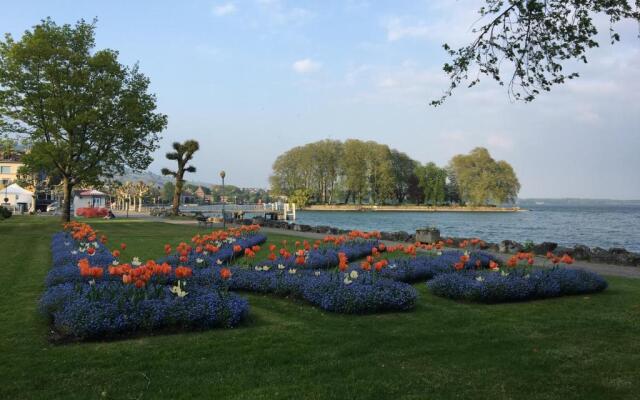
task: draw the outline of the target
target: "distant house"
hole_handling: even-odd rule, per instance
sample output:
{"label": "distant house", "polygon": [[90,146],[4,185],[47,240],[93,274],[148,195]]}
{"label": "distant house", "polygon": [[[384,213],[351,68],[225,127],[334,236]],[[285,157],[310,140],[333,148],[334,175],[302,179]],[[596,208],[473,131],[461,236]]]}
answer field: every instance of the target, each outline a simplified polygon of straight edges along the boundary
{"label": "distant house", "polygon": [[0,153],[0,188],[8,186],[16,181],[17,175],[18,170],[23,164],[21,160],[23,154],[14,152],[12,153]]}
{"label": "distant house", "polygon": [[180,204],[192,204],[197,203],[197,201],[198,197],[193,193],[187,190],[185,190],[181,193],[180,200]]}
{"label": "distant house", "polygon": [[212,199],[211,190],[207,188],[203,188],[202,186],[198,186],[194,193],[200,203],[211,203]]}
{"label": "distant house", "polygon": [[108,195],[102,192],[93,189],[89,190],[75,191],[73,201],[74,213],[77,213],[78,208],[102,208],[107,207]]}

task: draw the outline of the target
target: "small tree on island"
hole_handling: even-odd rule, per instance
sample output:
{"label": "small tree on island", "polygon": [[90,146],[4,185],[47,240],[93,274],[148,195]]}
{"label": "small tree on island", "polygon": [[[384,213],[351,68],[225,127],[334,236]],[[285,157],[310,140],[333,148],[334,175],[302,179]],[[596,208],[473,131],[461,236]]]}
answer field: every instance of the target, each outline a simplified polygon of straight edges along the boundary
{"label": "small tree on island", "polygon": [[52,170],[47,173],[57,173],[62,180],[64,197],[62,219],[70,221],[71,194],[74,186],[81,184],[97,184],[102,178],[124,173],[125,165],[137,170],[145,169],[152,160],[150,153],[156,149],[160,133],[167,125],[167,116],[156,112],[156,96],[148,93],[149,79],[140,72],[137,65],[126,67],[118,62],[118,51],[107,49],[95,51],[95,19],[92,24],[80,19],[74,26],[67,24],[59,26],[49,18],[29,30],[17,41],[7,34],[4,41],[0,41],[0,131],[24,134],[38,158],[30,157],[40,165],[51,165]]}
{"label": "small tree on island", "polygon": [[183,187],[185,183],[184,178],[184,174],[187,172],[193,173],[197,171],[194,166],[186,166],[189,161],[193,158],[193,154],[199,149],[199,143],[194,140],[188,140],[183,143],[174,142],[172,146],[175,151],[166,154],[166,158],[170,160],[176,160],[178,164],[178,167],[176,171],[169,170],[168,168],[164,168],[161,170],[162,174],[172,176],[176,178],[175,188],[172,205],[172,215],[179,215],[179,208]]}

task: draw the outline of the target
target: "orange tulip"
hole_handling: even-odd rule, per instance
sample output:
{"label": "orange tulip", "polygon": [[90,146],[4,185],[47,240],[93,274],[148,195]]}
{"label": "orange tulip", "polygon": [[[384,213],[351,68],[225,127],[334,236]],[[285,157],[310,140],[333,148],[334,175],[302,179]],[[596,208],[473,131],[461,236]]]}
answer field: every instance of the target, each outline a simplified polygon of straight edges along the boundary
{"label": "orange tulip", "polygon": [[220,275],[223,280],[228,280],[232,275],[231,270],[228,268],[222,268],[220,271]]}
{"label": "orange tulip", "polygon": [[565,264],[569,264],[568,265],[573,263],[574,261],[574,259],[572,257],[565,253],[560,259],[560,263],[561,262]]}

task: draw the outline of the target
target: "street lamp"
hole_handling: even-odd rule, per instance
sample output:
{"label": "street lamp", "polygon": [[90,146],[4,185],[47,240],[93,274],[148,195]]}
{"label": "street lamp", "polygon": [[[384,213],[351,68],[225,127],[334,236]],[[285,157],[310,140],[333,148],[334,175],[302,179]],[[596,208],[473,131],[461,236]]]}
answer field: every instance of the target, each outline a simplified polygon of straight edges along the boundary
{"label": "street lamp", "polygon": [[225,194],[225,190],[224,181],[226,174],[224,170],[220,171],[220,176],[222,180],[222,213],[223,225],[223,229],[226,229],[225,206],[225,204],[226,200],[224,196]]}

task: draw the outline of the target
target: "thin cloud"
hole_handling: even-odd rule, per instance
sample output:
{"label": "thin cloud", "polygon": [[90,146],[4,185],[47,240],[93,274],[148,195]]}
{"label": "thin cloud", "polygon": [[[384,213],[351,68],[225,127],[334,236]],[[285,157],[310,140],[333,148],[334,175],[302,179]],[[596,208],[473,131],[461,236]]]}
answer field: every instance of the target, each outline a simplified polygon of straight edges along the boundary
{"label": "thin cloud", "polygon": [[318,70],[321,68],[322,64],[313,60],[309,58],[299,60],[295,61],[292,65],[292,69],[297,73],[301,74],[305,74],[313,72]]}
{"label": "thin cloud", "polygon": [[393,17],[386,22],[385,26],[387,34],[387,40],[392,42],[407,38],[420,39],[428,38],[431,34],[431,28],[427,25],[423,23],[418,23],[414,25],[410,25],[398,17]]}
{"label": "thin cloud", "polygon": [[236,12],[237,8],[234,3],[224,3],[226,4],[217,5],[212,8],[212,11],[214,15],[219,17],[224,16],[230,15]]}

